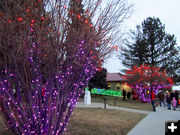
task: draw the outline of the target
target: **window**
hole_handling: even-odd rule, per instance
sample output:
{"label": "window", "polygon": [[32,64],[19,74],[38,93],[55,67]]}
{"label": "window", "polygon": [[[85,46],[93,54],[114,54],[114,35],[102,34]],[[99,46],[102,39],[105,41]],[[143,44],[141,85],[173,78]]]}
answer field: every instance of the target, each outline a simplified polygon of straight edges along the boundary
{"label": "window", "polygon": [[111,88],[111,84],[109,82],[108,86],[109,90]]}
{"label": "window", "polygon": [[116,86],[117,90],[121,89],[120,88],[120,83],[117,83]]}

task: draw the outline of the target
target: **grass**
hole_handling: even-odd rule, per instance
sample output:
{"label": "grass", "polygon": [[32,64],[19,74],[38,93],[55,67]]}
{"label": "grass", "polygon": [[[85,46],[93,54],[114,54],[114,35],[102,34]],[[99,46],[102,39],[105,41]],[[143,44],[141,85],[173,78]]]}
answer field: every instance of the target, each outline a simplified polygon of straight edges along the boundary
{"label": "grass", "polygon": [[[132,100],[132,99],[129,101],[128,102],[126,98],[126,101],[123,101],[121,97],[117,97],[116,104],[116,106],[130,108],[144,110],[151,111],[153,110],[152,107],[151,103],[146,103],[142,102],[139,100]],[[103,97],[106,97],[104,96],[100,96],[92,95],[91,100],[93,102],[105,103],[104,102]],[[107,104],[110,105],[114,106],[114,97],[112,97],[108,96]],[[77,101],[82,102],[85,100],[82,98],[81,98]],[[156,100],[156,107],[158,104],[158,100]]]}
{"label": "grass", "polygon": [[[67,128],[67,133],[66,131],[65,135],[125,135],[141,120],[147,115],[144,114],[136,113],[121,111],[117,110],[99,109],[91,109],[79,108],[75,108],[74,113],[74,115],[72,115],[69,123],[70,123]],[[11,135],[13,134],[9,131],[6,131],[6,126],[5,126],[1,116],[0,117],[0,126],[1,124],[0,131],[0,135]]]}
{"label": "grass", "polygon": [[12,135],[11,131],[9,129],[7,132],[6,128],[6,125],[4,123],[4,119],[3,121],[1,114],[0,116],[0,135]]}
{"label": "grass", "polygon": [[147,115],[144,114],[136,113],[120,111],[116,110],[98,109],[94,109],[76,108],[73,115],[70,120],[70,123],[67,128],[67,133],[66,131],[65,135],[125,135],[141,120]]}
{"label": "grass", "polygon": [[[95,109],[75,108],[74,113],[74,115],[72,115],[69,123],[70,123],[67,128],[67,133],[66,131],[65,135],[125,135],[141,120],[147,115],[144,114],[136,113],[120,111],[116,110],[99,109]],[[6,126],[5,126],[1,116],[0,117],[0,126],[1,124],[0,131],[0,135],[11,135],[13,134],[9,131],[6,131]]]}
{"label": "grass", "polygon": [[[71,118],[68,126],[65,135],[124,135],[128,133],[138,122],[146,116],[145,114],[136,113],[120,111],[116,110],[99,109],[95,109],[75,108],[74,114]],[[117,100],[116,105],[122,107],[132,108],[144,110],[148,110],[152,111],[152,107],[151,103],[142,103],[141,101],[135,100],[127,101],[123,101],[122,98],[117,98]],[[1,116],[0,117],[0,126],[1,124],[0,131],[0,135],[12,135],[12,134],[9,130],[7,131]],[[96,96],[92,95],[92,102],[97,102],[104,103],[103,98],[105,96]],[[112,105],[114,105],[114,97],[108,97],[108,99],[107,104]],[[79,101],[83,102],[83,98],[80,98]],[[157,106],[157,101],[156,104]]]}

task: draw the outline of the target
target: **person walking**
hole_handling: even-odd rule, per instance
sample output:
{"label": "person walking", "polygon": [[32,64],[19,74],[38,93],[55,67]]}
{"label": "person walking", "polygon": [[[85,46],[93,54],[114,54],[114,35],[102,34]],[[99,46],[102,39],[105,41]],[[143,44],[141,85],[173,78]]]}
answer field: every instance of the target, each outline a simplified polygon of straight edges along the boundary
{"label": "person walking", "polygon": [[128,92],[127,95],[128,101],[130,101],[131,96],[131,92]]}
{"label": "person walking", "polygon": [[170,93],[171,102],[173,98],[174,96],[175,98],[175,94],[172,90]]}
{"label": "person walking", "polygon": [[171,101],[170,94],[167,94],[166,97],[166,102],[168,106],[168,109],[171,110]]}
{"label": "person walking", "polygon": [[162,102],[165,108],[165,103],[164,99],[165,101],[165,96],[163,92],[162,93],[161,89],[158,95],[160,107],[163,105],[161,104]]}
{"label": "person walking", "polygon": [[178,91],[175,91],[175,98],[177,102],[176,108],[178,108],[178,101],[179,95]]}
{"label": "person walking", "polygon": [[172,102],[173,109],[174,111],[177,105],[177,101],[174,96]]}
{"label": "person walking", "polygon": [[151,94],[151,101],[154,113],[155,111],[156,113],[155,102],[155,92],[152,91]]}
{"label": "person walking", "polygon": [[125,101],[126,96],[126,92],[123,88],[123,100]]}

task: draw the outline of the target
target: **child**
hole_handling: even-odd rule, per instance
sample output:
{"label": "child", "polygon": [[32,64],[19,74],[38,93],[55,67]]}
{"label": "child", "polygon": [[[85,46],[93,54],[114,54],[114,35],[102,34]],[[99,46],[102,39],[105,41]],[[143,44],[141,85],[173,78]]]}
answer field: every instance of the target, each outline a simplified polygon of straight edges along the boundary
{"label": "child", "polygon": [[175,97],[173,97],[172,104],[172,106],[175,108],[173,109],[174,111],[177,105],[177,99],[176,101]]}

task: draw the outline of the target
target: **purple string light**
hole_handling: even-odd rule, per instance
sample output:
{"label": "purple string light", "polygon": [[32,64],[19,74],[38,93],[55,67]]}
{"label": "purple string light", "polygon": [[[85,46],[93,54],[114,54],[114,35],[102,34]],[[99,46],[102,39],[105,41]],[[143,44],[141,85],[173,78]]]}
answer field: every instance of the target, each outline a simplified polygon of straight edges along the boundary
{"label": "purple string light", "polygon": [[[17,73],[18,72],[10,73],[6,72],[2,70],[0,76],[0,96],[1,104],[0,108],[7,123],[8,128],[12,129],[12,132],[16,134],[33,135],[41,134],[42,135],[48,134],[57,135],[55,134],[62,135],[65,130],[67,126],[71,115],[77,102],[85,87],[90,79],[94,75],[97,70],[96,65],[98,64],[85,48],[85,41],[83,40],[79,43],[79,48],[75,59],[79,61],[81,65],[79,66],[73,63],[68,63],[67,65],[63,65],[63,72],[59,72],[55,73],[44,82],[42,76],[41,65],[42,63],[40,57],[33,55],[38,53],[37,44],[34,42],[29,50],[29,56],[28,61],[30,64],[31,77],[28,85],[29,87],[25,87],[26,85],[20,78]],[[7,79],[6,76],[10,76]]]}

